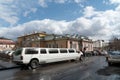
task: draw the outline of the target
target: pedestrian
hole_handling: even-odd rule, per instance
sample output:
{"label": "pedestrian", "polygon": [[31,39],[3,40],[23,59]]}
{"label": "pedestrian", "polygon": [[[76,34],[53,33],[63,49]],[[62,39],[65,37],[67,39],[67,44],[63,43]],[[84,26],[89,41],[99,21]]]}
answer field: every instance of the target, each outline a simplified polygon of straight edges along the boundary
{"label": "pedestrian", "polygon": [[83,56],[86,57],[85,51],[86,53],[86,47],[84,47],[83,52]]}

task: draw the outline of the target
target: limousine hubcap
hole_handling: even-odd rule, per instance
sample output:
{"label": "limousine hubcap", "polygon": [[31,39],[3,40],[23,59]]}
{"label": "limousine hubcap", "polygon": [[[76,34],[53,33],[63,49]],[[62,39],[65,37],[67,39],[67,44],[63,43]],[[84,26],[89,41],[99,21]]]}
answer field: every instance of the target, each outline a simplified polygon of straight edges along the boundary
{"label": "limousine hubcap", "polygon": [[30,64],[31,68],[35,69],[36,68],[40,65],[39,64],[37,60],[32,60]]}

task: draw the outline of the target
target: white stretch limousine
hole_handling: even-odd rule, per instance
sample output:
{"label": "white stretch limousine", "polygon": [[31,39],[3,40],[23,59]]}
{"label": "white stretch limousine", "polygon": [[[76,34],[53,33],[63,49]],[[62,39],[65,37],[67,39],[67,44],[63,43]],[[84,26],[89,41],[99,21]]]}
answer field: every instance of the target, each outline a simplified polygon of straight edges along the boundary
{"label": "white stretch limousine", "polygon": [[28,47],[24,47],[26,48],[21,48],[16,50],[13,54],[13,62],[15,62],[17,64],[22,64],[29,65],[32,69],[33,67],[33,69],[38,67],[40,63],[41,64],[55,62],[67,60],[79,60],[81,58],[82,52],[80,52],[78,53],[75,49],[69,48],[42,48]]}

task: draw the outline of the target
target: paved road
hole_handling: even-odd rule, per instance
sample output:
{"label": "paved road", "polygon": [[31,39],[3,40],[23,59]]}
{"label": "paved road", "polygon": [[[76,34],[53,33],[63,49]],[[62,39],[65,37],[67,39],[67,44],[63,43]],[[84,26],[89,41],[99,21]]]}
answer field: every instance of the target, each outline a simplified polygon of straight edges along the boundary
{"label": "paved road", "polygon": [[101,56],[93,56],[95,57],[91,57],[87,58],[84,62],[64,62],[52,64],[49,64],[41,66],[39,69],[33,70],[22,70],[18,68],[19,69],[14,69],[10,70],[0,71],[0,80],[120,80],[120,67],[113,66],[111,67],[107,66],[107,63],[105,62],[105,58]]}

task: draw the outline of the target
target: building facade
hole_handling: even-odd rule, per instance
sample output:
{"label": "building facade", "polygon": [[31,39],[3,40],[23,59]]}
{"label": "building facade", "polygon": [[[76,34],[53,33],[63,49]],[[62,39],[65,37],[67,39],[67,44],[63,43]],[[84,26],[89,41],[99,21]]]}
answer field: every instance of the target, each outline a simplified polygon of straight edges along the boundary
{"label": "building facade", "polygon": [[79,50],[78,41],[77,39],[69,38],[55,38],[57,39],[45,40],[46,46],[44,47],[53,48],[76,48],[74,49]]}
{"label": "building facade", "polygon": [[50,34],[46,34],[45,32],[43,33],[34,33],[27,35],[23,35],[25,36],[18,37],[18,47],[36,47],[51,48],[75,48],[77,50],[83,50],[83,48],[86,48],[86,51],[92,51],[93,49],[93,44],[91,40],[89,40],[83,39],[85,40],[75,37],[68,36],[62,35]]}
{"label": "building facade", "polygon": [[17,42],[16,48],[23,47],[43,47],[41,45],[43,44],[41,43],[43,40],[44,36],[48,35],[44,32],[39,32],[41,33],[35,32],[33,33],[22,36],[18,37]]}
{"label": "building facade", "polygon": [[0,51],[11,50],[15,47],[15,42],[13,40],[5,38],[0,38]]}
{"label": "building facade", "polygon": [[93,41],[89,39],[81,39],[80,43],[81,45],[81,50],[84,51],[85,50],[87,52],[93,51]]}
{"label": "building facade", "polygon": [[94,41],[93,44],[93,49],[96,50],[100,51],[105,50],[107,50],[106,46],[107,47],[108,46],[108,42],[106,42],[103,40],[96,40],[98,41]]}

